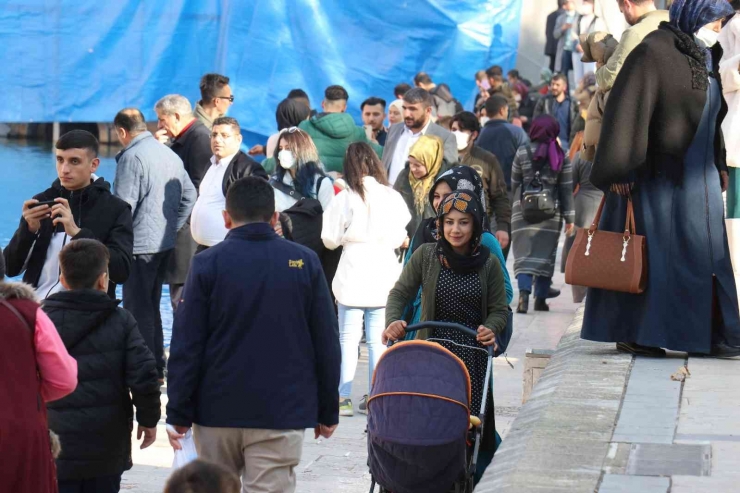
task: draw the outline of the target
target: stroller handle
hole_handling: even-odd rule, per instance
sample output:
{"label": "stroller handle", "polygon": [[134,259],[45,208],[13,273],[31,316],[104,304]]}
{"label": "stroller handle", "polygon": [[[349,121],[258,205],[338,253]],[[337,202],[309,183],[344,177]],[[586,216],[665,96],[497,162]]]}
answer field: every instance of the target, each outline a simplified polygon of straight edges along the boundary
{"label": "stroller handle", "polygon": [[[467,327],[460,324],[447,322],[442,322],[426,321],[411,325],[406,327],[405,331],[408,332],[426,329],[441,328],[456,331],[475,338],[478,336],[477,332]],[[493,345],[489,346],[486,346],[489,356],[493,357],[494,351]]]}

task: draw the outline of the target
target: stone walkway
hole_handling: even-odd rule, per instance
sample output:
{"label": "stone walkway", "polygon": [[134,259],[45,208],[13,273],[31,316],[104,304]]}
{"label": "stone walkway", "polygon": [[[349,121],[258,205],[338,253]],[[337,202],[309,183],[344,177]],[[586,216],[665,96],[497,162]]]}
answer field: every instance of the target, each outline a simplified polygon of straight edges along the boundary
{"label": "stone walkway", "polygon": [[[580,317],[576,317],[531,396],[512,426],[508,437],[475,492],[481,493],[505,491],[509,493],[559,492],[578,493],[726,493],[738,491],[740,451],[740,426],[736,418],[740,400],[737,392],[740,382],[736,361],[688,357],[683,353],[669,352],[666,359],[635,358],[615,352],[614,345],[580,341]],[[680,382],[685,367],[690,374],[684,382]]]}
{"label": "stone walkway", "polygon": [[[562,288],[563,292],[559,298],[550,301],[551,312],[533,312],[531,301],[529,314],[514,316],[514,335],[509,345],[507,357],[513,368],[502,358],[497,358],[494,364],[496,417],[498,431],[504,438],[521,406],[524,357],[527,349],[555,349],[561,337],[572,320],[577,305],[573,304],[569,286],[564,285],[563,274],[557,273],[553,281],[555,287]],[[330,440],[314,440],[312,431],[305,434],[303,459],[298,468],[298,493],[324,493],[329,492],[352,493],[365,493],[369,490],[370,478],[366,464],[366,438],[365,434],[366,418],[360,414],[350,418],[341,418],[339,428]],[[157,442],[147,450],[141,451],[135,448],[134,455],[135,467],[124,475],[122,490],[143,493],[160,493],[171,470],[173,455],[166,438],[163,419],[159,426]],[[353,401],[356,406],[363,394],[367,392],[367,354],[364,346],[353,389]],[[509,259],[509,271],[513,274],[513,259]],[[167,399],[163,395],[163,407]],[[518,293],[514,301],[514,306],[518,299]]]}

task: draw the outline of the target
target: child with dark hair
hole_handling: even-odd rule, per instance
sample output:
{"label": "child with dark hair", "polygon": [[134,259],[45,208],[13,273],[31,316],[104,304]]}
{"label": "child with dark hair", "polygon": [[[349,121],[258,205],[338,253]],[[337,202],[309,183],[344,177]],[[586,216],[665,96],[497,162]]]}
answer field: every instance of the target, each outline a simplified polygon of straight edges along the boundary
{"label": "child with dark hair", "polygon": [[239,493],[241,490],[241,483],[238,477],[233,473],[222,466],[209,462],[201,460],[195,460],[174,472],[170,477],[164,489],[164,493]]}
{"label": "child with dark hair", "polygon": [[107,296],[109,252],[105,245],[95,240],[79,239],[66,245],[59,255],[60,281],[66,290],[53,294],[43,303],[43,309],[53,322],[69,354],[78,361],[78,386],[72,394],[47,406],[49,427],[59,434],[63,449],[56,463],[60,493],[86,491],[102,493],[119,492],[122,472],[131,468],[131,434],[134,416],[132,404],[136,406],[137,438],[144,436],[141,449],[150,446],[156,439],[156,427],[160,417],[160,393],[155,361],[138,330],[134,317]]}

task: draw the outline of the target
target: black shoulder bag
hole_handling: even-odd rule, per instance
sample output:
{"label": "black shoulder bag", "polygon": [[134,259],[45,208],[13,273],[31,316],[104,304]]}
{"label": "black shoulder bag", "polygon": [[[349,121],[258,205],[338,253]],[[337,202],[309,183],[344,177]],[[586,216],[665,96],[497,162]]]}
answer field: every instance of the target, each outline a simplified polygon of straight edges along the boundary
{"label": "black shoulder bag", "polygon": [[534,172],[534,176],[530,182],[522,185],[521,196],[521,205],[522,215],[525,221],[533,224],[540,223],[553,218],[557,212],[558,204],[554,197],[553,191],[543,183],[541,174],[544,164],[536,167],[529,145],[526,145],[526,150]]}

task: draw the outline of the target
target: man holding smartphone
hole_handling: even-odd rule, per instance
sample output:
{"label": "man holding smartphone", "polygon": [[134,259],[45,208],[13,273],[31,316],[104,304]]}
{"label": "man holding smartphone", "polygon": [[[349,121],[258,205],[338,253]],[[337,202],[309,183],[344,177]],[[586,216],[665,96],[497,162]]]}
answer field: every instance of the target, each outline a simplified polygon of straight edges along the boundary
{"label": "man holding smartphone", "polygon": [[99,166],[97,139],[90,133],[82,130],[73,130],[63,135],[56,143],[56,166],[58,179],[45,191],[24,202],[20,224],[4,252],[7,274],[12,277],[23,273],[23,281],[33,286],[39,299],[44,299],[54,293],[64,289],[59,281],[60,269],[57,255],[68,242],[83,238],[95,239],[106,245],[110,254],[109,295],[115,299],[115,286],[126,281],[129,275],[132,258],[133,242],[132,213],[127,203],[111,194],[109,183],[93,174]]}

